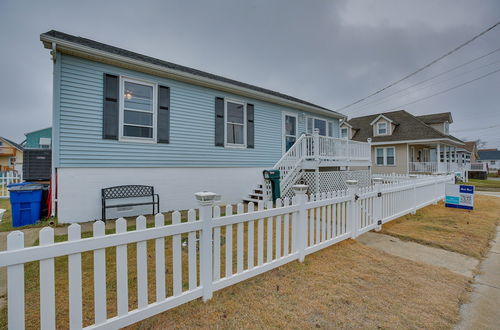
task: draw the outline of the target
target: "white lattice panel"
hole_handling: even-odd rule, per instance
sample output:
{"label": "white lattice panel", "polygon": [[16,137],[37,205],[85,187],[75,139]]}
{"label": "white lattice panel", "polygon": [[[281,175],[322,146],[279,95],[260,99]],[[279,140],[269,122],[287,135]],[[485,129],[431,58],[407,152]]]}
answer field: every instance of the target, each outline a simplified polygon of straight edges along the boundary
{"label": "white lattice panel", "polygon": [[[346,180],[357,180],[359,187],[371,186],[371,172],[368,170],[358,170],[356,171],[331,171],[319,172],[319,190],[317,186],[318,184],[315,172],[304,172],[294,184],[305,184],[309,186],[308,194],[313,194],[317,193],[330,192],[347,189]],[[285,196],[290,198],[294,196],[293,189],[289,189],[285,194]]]}

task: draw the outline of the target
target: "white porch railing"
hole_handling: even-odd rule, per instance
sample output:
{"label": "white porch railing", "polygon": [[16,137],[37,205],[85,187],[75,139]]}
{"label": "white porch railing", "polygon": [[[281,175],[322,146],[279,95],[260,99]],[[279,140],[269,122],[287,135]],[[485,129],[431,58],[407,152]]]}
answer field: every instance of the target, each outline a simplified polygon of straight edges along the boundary
{"label": "white porch railing", "polygon": [[471,164],[467,164],[467,169],[470,171],[479,171],[486,172],[488,171],[488,167],[487,163],[469,163]]}
{"label": "white porch railing", "polygon": [[455,172],[462,171],[469,169],[469,164],[458,163],[452,162],[408,162],[408,168],[410,173],[451,173]]}
{"label": "white porch railing", "polygon": [[409,162],[409,172],[430,173],[435,173],[439,172],[438,167],[438,163],[436,162]]}
{"label": "white porch railing", "polygon": [[281,193],[283,197],[295,182],[301,169],[301,165],[303,161],[317,161],[317,167],[322,162],[333,162],[337,161],[341,162],[360,161],[371,162],[371,147],[369,143],[355,141],[331,137],[321,136],[315,133],[314,135],[307,135],[303,134],[287,152],[280,159],[273,168],[280,170],[280,175]]}
{"label": "white porch railing", "polygon": [[10,171],[8,172],[0,172],[0,198],[9,198],[9,194],[7,186],[14,183],[18,183],[22,181],[22,177],[18,174],[16,172]]}
{"label": "white porch railing", "polygon": [[[66,327],[77,329],[84,327],[91,329],[112,329],[124,327],[201,297],[206,301],[212,298],[213,292],[245,280],[295,260],[304,261],[305,256],[349,238],[353,238],[372,229],[380,229],[382,224],[444,198],[445,184],[453,182],[453,175],[418,178],[394,184],[383,184],[379,178],[374,186],[358,189],[355,181],[349,181],[347,190],[306,196],[307,185],[294,186],[296,196],[292,199],[277,200],[276,204],[259,202],[257,211],[250,202],[246,213],[243,204],[239,203],[234,214],[232,205],[226,206],[224,217],[219,206],[212,207],[215,194],[206,192],[196,194],[200,205],[199,211],[189,209],[186,219],[182,221],[180,212],[172,212],[172,224],[166,225],[163,213],[156,215],[154,227],[147,229],[145,216],[136,218],[136,230],[128,230],[125,218],[115,221],[116,233],[106,235],[104,222],[96,221],[93,226],[93,237],[82,238],[80,225],[74,224],[68,227],[68,241],[54,243],[54,228],[46,227],[39,231],[40,245],[24,248],[24,232],[12,231],[7,237],[7,251],[0,252],[0,267],[7,267],[7,286],[8,328],[13,329],[24,329],[28,317],[29,327],[47,329]],[[39,262],[39,278],[34,285],[30,284],[30,295],[25,293],[25,263]],[[57,282],[55,275],[59,271],[61,256],[67,265],[68,283],[63,285]],[[38,306],[40,312],[26,315],[25,306]],[[131,253],[135,254],[135,267],[128,268]],[[68,311],[57,306],[56,302],[70,307]],[[187,246],[183,248],[182,237],[187,238]],[[130,300],[138,301],[131,309]],[[93,263],[92,268],[82,262]],[[83,253],[92,253],[92,259]],[[137,288],[133,291],[129,290],[130,285]],[[88,295],[93,295],[93,299],[85,299]],[[116,284],[107,283],[111,278]],[[66,319],[58,324],[58,318]],[[149,242],[154,243],[154,250]]]}

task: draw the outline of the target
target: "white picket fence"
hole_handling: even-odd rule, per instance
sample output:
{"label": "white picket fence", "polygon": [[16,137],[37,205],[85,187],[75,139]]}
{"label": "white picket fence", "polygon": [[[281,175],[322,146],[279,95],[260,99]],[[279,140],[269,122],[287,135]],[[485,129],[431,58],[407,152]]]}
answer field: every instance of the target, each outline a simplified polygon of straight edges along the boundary
{"label": "white picket fence", "polygon": [[14,183],[18,183],[22,181],[22,177],[16,172],[10,171],[6,172],[0,172],[0,198],[9,198],[9,194],[7,186]]}
{"label": "white picket fence", "polygon": [[[40,328],[45,329],[56,329],[55,257],[68,256],[69,329],[79,329],[83,327],[82,281],[82,253],[90,251],[93,255],[94,324],[86,325],[86,329],[102,328],[115,329],[137,322],[200,297],[205,301],[212,297],[213,292],[260,274],[295,260],[303,261],[305,256],[348,238],[354,238],[367,231],[380,228],[382,224],[444,198],[444,184],[453,181],[453,175],[414,179],[394,184],[384,184],[382,179],[375,179],[373,186],[358,189],[356,180],[348,180],[348,190],[306,196],[307,185],[294,186],[296,196],[292,199],[278,200],[275,205],[270,203],[249,204],[246,213],[243,204],[238,204],[235,211],[230,204],[222,209],[218,206],[213,207],[214,193],[197,193],[196,197],[200,204],[199,210],[189,210],[183,222],[178,211],[172,213],[172,224],[165,225],[164,215],[156,214],[154,227],[146,228],[146,217],[140,216],[136,219],[136,229],[128,232],[126,219],[118,219],[115,223],[116,233],[106,235],[103,221],[94,222],[93,237],[81,239],[80,225],[74,224],[68,227],[68,241],[54,244],[54,229],[47,227],[40,231],[40,246],[24,247],[23,233],[17,230],[9,234],[7,240],[8,250],[0,253],[0,267],[7,267],[8,281],[8,320],[10,329],[25,329],[25,298],[24,265],[30,262],[40,262]],[[129,309],[129,290],[128,249],[132,244],[136,250],[136,284],[137,308]],[[106,248],[116,247],[116,267],[107,267]],[[116,272],[116,291],[106,286],[106,274],[110,271]],[[107,306],[109,295],[116,296],[116,315],[109,317]],[[148,291],[153,284],[148,282],[148,269],[154,272],[154,297],[148,297]],[[149,240],[154,241],[154,251],[148,251],[147,244]],[[148,262],[148,254],[154,255],[154,262]],[[171,260],[166,261],[166,250]]]}

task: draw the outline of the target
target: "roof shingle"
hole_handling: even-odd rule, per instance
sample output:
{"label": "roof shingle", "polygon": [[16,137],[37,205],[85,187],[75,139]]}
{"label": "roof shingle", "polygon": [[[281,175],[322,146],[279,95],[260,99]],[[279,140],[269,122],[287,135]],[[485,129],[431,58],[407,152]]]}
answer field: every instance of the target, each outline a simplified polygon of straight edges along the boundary
{"label": "roof shingle", "polygon": [[231,79],[199,70],[148,56],[123,49],[89,39],[64,33],[56,30],[52,30],[45,33],[41,34],[41,38],[45,36],[59,39],[109,53],[112,54],[121,56],[151,64],[166,68],[175,70],[210,79],[230,84],[252,90],[258,92],[267,94],[290,101],[313,107],[330,112],[334,115],[345,117],[343,115],[334,111],[300,99],[295,97],[253,85]]}
{"label": "roof shingle", "polygon": [[386,142],[399,141],[416,140],[439,139],[450,139],[462,144],[464,142],[450,135],[447,135],[442,133],[425,123],[418,117],[412,115],[404,110],[382,113],[386,117],[392,120],[396,124],[391,135],[385,136],[373,136],[373,128],[370,124],[374,119],[378,117],[381,113],[360,117],[352,118],[347,121],[356,131],[352,139],[365,142],[368,138],[372,138],[372,142]]}

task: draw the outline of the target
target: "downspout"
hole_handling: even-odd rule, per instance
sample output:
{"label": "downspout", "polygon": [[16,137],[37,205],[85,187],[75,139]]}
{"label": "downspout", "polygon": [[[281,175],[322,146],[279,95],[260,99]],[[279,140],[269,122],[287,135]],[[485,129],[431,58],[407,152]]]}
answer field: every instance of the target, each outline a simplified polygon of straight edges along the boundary
{"label": "downspout", "polygon": [[53,63],[53,96],[52,103],[53,101],[52,126],[51,154],[51,212],[50,217],[55,217],[56,215],[57,184],[57,175],[55,165],[56,156],[54,150],[58,146],[55,142],[56,128],[57,128],[55,124],[57,119],[56,116],[56,102],[56,85],[56,75],[57,47],[56,42],[52,42],[52,46],[51,55]]}

